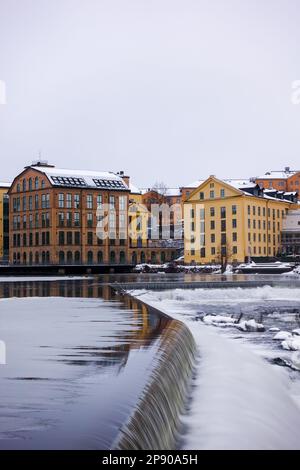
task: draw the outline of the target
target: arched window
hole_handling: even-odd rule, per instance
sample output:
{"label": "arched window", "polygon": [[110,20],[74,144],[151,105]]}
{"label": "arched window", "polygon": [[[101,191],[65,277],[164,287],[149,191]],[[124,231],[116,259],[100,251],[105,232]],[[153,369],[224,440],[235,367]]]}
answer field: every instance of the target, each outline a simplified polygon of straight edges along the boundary
{"label": "arched window", "polygon": [[145,253],[142,251],[141,254],[140,258],[141,256],[141,262],[143,265],[146,261]]}
{"label": "arched window", "polygon": [[113,264],[114,264],[116,260],[116,256],[114,251],[111,251],[110,254],[110,263]]}
{"label": "arched window", "polygon": [[88,264],[93,264],[93,253],[92,251],[88,251],[87,256],[87,260]]}
{"label": "arched window", "polygon": [[20,183],[18,183],[17,186],[17,192],[20,192]]}
{"label": "arched window", "polygon": [[79,251],[76,251],[74,257],[75,263],[79,264],[80,262],[81,256]]}
{"label": "arched window", "polygon": [[151,263],[154,264],[156,263],[156,253],[155,252],[151,252]]}
{"label": "arched window", "polygon": [[59,254],[59,264],[64,264],[65,260],[65,255],[64,251],[60,251]]}
{"label": "arched window", "polygon": [[39,254],[37,251],[35,254],[35,264],[39,264]]}
{"label": "arched window", "polygon": [[97,260],[98,260],[98,264],[102,264],[103,262],[103,253],[102,251],[98,251]]}
{"label": "arched window", "polygon": [[39,189],[39,178],[37,177],[35,177],[35,188],[36,190]]}
{"label": "arched window", "polygon": [[126,258],[125,253],[126,252],[122,251],[120,253],[120,264],[124,264],[126,262]]}
{"label": "arched window", "polygon": [[27,188],[26,185],[26,179],[24,178],[22,182],[22,188],[23,192],[25,192]]}
{"label": "arched window", "polygon": [[29,254],[29,264],[32,265],[33,263],[33,255],[31,251]]}
{"label": "arched window", "polygon": [[43,251],[42,254],[42,264],[45,264],[46,258],[45,251]]}
{"label": "arched window", "polygon": [[32,191],[33,187],[32,186],[32,178],[29,178],[28,182],[29,186],[29,191]]}
{"label": "arched window", "polygon": [[71,251],[68,251],[67,254],[67,262],[68,264],[72,264],[73,260],[73,255]]}
{"label": "arched window", "polygon": [[44,189],[45,187],[45,180],[42,180],[41,184],[41,188]]}
{"label": "arched window", "polygon": [[23,264],[25,264],[26,266],[27,260],[27,255],[25,251],[23,254]]}
{"label": "arched window", "polygon": [[50,262],[50,252],[48,251],[46,251],[46,263],[49,264]]}

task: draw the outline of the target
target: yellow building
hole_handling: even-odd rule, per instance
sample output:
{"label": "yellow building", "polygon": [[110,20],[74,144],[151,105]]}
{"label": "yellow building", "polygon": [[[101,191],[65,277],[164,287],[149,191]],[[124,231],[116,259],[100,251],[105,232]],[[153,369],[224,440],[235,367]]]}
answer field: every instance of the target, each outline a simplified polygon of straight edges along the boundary
{"label": "yellow building", "polygon": [[243,262],[249,257],[274,257],[280,252],[282,223],[284,216],[289,209],[298,208],[296,204],[297,198],[297,193],[287,193],[276,190],[263,190],[257,184],[246,181],[229,180],[223,181],[218,179],[214,176],[210,176],[191,193],[184,204],[184,220],[185,242],[184,256],[186,264],[201,263],[220,263],[225,257],[228,262]]}
{"label": "yellow building", "polygon": [[8,260],[9,238],[9,229],[8,220],[9,216],[8,197],[7,193],[11,183],[0,183],[0,262]]}

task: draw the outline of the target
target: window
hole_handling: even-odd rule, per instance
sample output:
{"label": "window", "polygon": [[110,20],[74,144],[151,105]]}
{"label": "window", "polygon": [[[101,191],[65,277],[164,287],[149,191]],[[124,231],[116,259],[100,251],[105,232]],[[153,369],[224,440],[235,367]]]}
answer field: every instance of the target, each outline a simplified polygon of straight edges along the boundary
{"label": "window", "polygon": [[221,236],[221,245],[226,245],[226,233],[222,233]]}
{"label": "window", "polygon": [[26,211],[27,202],[26,197],[25,195],[23,198],[23,211]]}
{"label": "window", "polygon": [[58,237],[59,239],[58,244],[60,245],[64,245],[65,243],[65,232],[63,231],[59,231],[58,233],[59,237]]}
{"label": "window", "polygon": [[66,225],[67,227],[71,227],[72,225],[72,214],[71,212],[67,212],[66,215]]}
{"label": "window", "polygon": [[221,232],[225,232],[226,230],[226,220],[221,220]]}
{"label": "window", "polygon": [[114,229],[116,225],[116,221],[115,214],[113,211],[111,214],[110,212],[109,219],[109,226],[112,230],[113,227]]}
{"label": "window", "polygon": [[195,212],[193,208],[192,210],[191,208],[190,213],[191,218],[194,218],[195,216]]}
{"label": "window", "polygon": [[214,255],[215,255],[216,251],[215,247],[211,247],[211,254]]}
{"label": "window", "polygon": [[204,199],[204,192],[200,192],[199,195],[199,199],[202,200]]}
{"label": "window", "polygon": [[122,228],[124,229],[126,226],[126,219],[125,214],[120,214],[119,217],[119,226],[120,230]]}
{"label": "window", "polygon": [[211,190],[210,193],[210,198],[213,199],[214,199],[215,195],[215,194],[214,190]]}
{"label": "window", "polygon": [[74,215],[74,225],[75,227],[79,227],[80,225],[80,214],[77,212],[75,212]]}
{"label": "window", "polygon": [[221,189],[220,192],[220,197],[223,198],[225,197],[225,189]]}
{"label": "window", "polygon": [[115,207],[115,196],[111,195],[109,197],[109,203],[110,209],[114,209]]}
{"label": "window", "polygon": [[62,212],[61,211],[58,215],[58,223],[59,227],[63,227],[64,225],[64,213]]}
{"label": "window", "polygon": [[89,245],[93,245],[93,232],[88,232],[87,235],[87,244]]}
{"label": "window", "polygon": [[232,240],[233,242],[237,242],[237,234],[238,233],[234,232],[232,234]]}
{"label": "window", "polygon": [[232,205],[232,215],[236,215],[237,213],[237,206],[236,205]]}
{"label": "window", "polygon": [[39,209],[39,197],[37,193],[35,196],[35,208],[36,210]]}
{"label": "window", "polygon": [[97,196],[97,207],[98,209],[102,209],[103,203],[103,198],[101,194]]}
{"label": "window", "polygon": [[75,194],[74,197],[74,207],[75,209],[79,209],[80,207],[80,196],[79,194]]}
{"label": "window", "polygon": [[22,189],[24,193],[27,189],[26,184],[26,180],[24,177],[22,184]]}
{"label": "window", "polygon": [[80,245],[80,232],[74,232],[74,244],[76,245]]}
{"label": "window", "polygon": [[210,207],[210,216],[213,217],[215,216],[215,208],[214,207]]}
{"label": "window", "polygon": [[247,207],[248,213],[249,216],[251,213],[251,209],[249,204]]}
{"label": "window", "polygon": [[211,230],[215,230],[215,222],[213,219],[210,223],[210,226]]}
{"label": "window", "polygon": [[220,213],[221,219],[226,218],[226,209],[225,207],[221,207],[220,209]]}
{"label": "window", "polygon": [[45,182],[43,179],[41,183],[41,188],[44,189],[45,187]]}
{"label": "window", "polygon": [[66,195],[66,208],[71,209],[72,207],[72,194],[68,193]]}
{"label": "window", "polygon": [[211,234],[211,243],[215,243],[215,234]]}
{"label": "window", "polygon": [[66,236],[67,240],[67,245],[72,245],[73,237],[72,232],[70,231],[67,232],[67,238]]}
{"label": "window", "polygon": [[93,198],[92,194],[89,194],[86,196],[87,200],[86,198],[87,203],[87,207],[88,209],[92,209],[93,207]]}
{"label": "window", "polygon": [[64,208],[64,195],[63,193],[59,193],[58,198],[58,202],[59,202],[58,204],[59,208]]}
{"label": "window", "polygon": [[93,227],[93,215],[92,213],[88,213],[87,216],[87,226],[89,227]]}
{"label": "window", "polygon": [[35,190],[38,190],[39,188],[39,178],[37,177],[35,177]]}
{"label": "window", "polygon": [[233,254],[237,254],[237,246],[233,246]]}
{"label": "window", "polygon": [[33,203],[32,196],[29,196],[28,204],[29,202],[28,206],[29,210],[32,210],[33,208]]}
{"label": "window", "polygon": [[119,207],[120,211],[125,211],[127,208],[127,197],[125,196],[120,196],[119,199]]}
{"label": "window", "polygon": [[33,187],[32,182],[32,178],[29,178],[28,182],[29,186],[29,191],[32,191],[32,185]]}
{"label": "window", "polygon": [[237,228],[237,219],[232,219],[232,228]]}

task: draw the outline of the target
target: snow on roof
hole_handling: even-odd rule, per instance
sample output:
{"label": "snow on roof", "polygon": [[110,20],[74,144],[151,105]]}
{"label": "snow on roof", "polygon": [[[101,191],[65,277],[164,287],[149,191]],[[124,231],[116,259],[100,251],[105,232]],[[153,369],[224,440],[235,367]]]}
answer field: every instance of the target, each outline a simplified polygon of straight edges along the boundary
{"label": "snow on roof", "polygon": [[3,188],[10,188],[11,184],[12,183],[6,182],[0,182],[0,187]]}
{"label": "snow on roof", "polygon": [[269,171],[271,172],[267,172],[265,175],[256,177],[256,179],[286,179],[291,176],[297,173],[297,171]]}
{"label": "snow on roof", "polygon": [[120,176],[110,172],[103,172],[87,170],[64,169],[53,167],[37,165],[38,166],[32,165],[32,168],[45,174],[54,186],[66,186],[87,187],[107,189],[125,190],[129,188],[124,182]]}
{"label": "snow on roof", "polygon": [[177,197],[181,196],[181,193],[180,188],[167,188],[166,194],[164,195],[169,196],[173,196]]}
{"label": "snow on roof", "polygon": [[142,191],[138,188],[135,186],[130,182],[129,185],[130,192],[134,194],[142,194]]}
{"label": "snow on roof", "polygon": [[224,179],[223,181],[228,184],[232,186],[237,189],[250,188],[256,187],[257,185],[249,180],[245,179],[246,180],[234,179]]}

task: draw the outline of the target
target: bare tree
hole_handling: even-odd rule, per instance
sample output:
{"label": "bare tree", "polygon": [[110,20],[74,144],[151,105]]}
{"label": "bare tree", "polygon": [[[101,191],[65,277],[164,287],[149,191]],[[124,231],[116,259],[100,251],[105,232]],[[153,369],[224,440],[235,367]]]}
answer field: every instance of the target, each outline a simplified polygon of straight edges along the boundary
{"label": "bare tree", "polygon": [[162,182],[157,182],[153,185],[152,190],[156,191],[163,196],[166,196],[167,194],[167,190],[168,190],[167,186],[164,182],[160,181]]}
{"label": "bare tree", "polygon": [[217,250],[217,255],[216,259],[217,261],[221,266],[221,272],[224,273],[230,260],[232,259],[233,255],[233,251],[232,247],[228,241],[226,241],[226,244],[222,245],[219,246]]}

